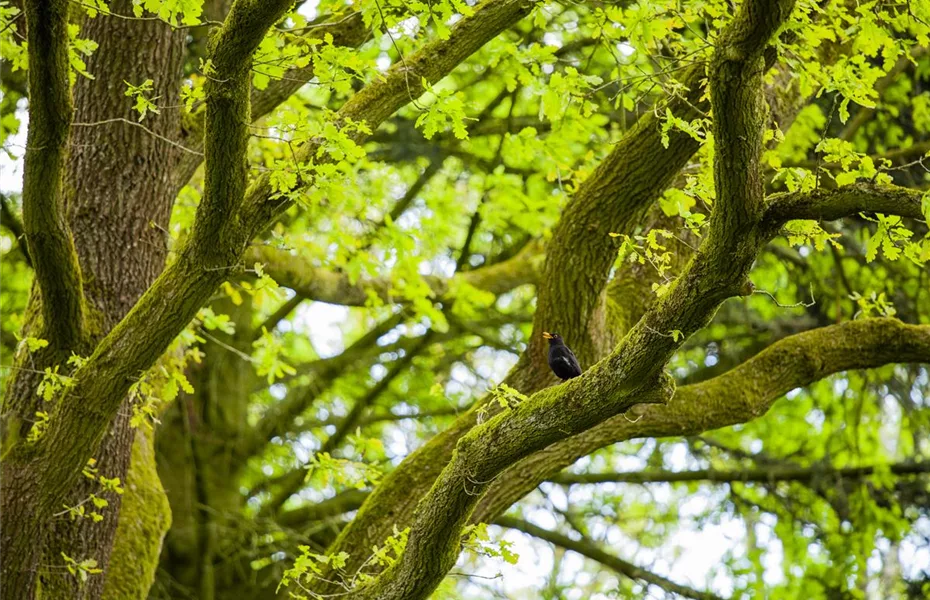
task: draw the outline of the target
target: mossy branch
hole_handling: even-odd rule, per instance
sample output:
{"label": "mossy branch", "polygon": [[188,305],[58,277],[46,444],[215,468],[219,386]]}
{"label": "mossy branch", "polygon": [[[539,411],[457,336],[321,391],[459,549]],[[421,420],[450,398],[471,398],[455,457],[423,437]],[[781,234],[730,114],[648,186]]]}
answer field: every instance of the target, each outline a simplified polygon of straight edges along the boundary
{"label": "mossy branch", "polygon": [[894,185],[867,183],[852,184],[831,190],[816,190],[805,193],[800,192],[778,194],[769,196],[765,210],[765,222],[771,227],[776,228],[790,220],[801,219],[809,219],[826,221],[839,219],[862,212],[895,215],[924,220],[921,210],[921,202],[924,192]]}
{"label": "mossy branch", "polygon": [[858,320],[816,329],[784,338],[735,368],[715,378],[700,383],[679,387],[667,406],[652,405],[634,409],[635,415],[624,415],[611,419],[580,435],[561,441],[513,466],[500,477],[475,511],[473,518],[479,521],[492,520],[541,483],[595,450],[621,441],[649,437],[690,436],[760,418],[791,389],[807,386],[832,374],[849,370],[874,368],[893,363],[930,363],[930,325],[907,325],[894,318]]}
{"label": "mossy branch", "polygon": [[[768,469],[668,473],[634,472],[630,473],[578,474],[561,472],[581,458],[603,447],[626,440],[650,437],[691,436],[760,418],[790,390],[803,387],[836,373],[856,369],[875,368],[894,363],[930,363],[930,325],[907,325],[895,319],[882,318],[859,320],[808,331],[782,339],[739,366],[711,380],[678,388],[667,405],[652,404],[634,408],[635,414],[618,415],[581,434],[561,441],[515,464],[494,481],[470,518],[470,522],[493,522],[517,501],[545,481],[567,484],[598,483],[608,481],[633,483],[691,481],[807,481],[834,471],[815,468]],[[279,521],[282,525],[295,527],[320,518],[314,504],[283,513]],[[903,476],[926,471],[930,466],[918,462],[891,466],[893,473]],[[870,474],[873,467],[851,467],[838,470],[841,477],[860,477]],[[339,513],[357,509],[368,493],[359,493],[346,508],[340,503]]]}
{"label": "mossy branch", "polygon": [[[714,63],[745,77],[733,78],[722,72],[710,80],[718,86],[711,89],[716,108],[719,94],[728,100],[722,106],[740,112],[722,124],[715,120],[715,133],[719,145],[721,136],[733,144],[715,164],[718,187],[718,207],[723,205],[723,217],[712,218],[709,236],[678,283],[638,322],[612,353],[581,376],[557,387],[540,391],[512,411],[507,411],[470,431],[458,441],[453,457],[417,508],[404,553],[393,567],[384,572],[373,584],[349,596],[357,599],[406,600],[427,597],[457,559],[461,531],[488,484],[513,462],[626,411],[635,401],[662,402],[672,393],[669,380],[660,370],[687,337],[707,324],[720,304],[729,297],[740,294],[756,255],[765,240],[758,230],[755,205],[761,206],[762,192],[759,170],[763,117],[756,104],[761,101],[762,51],[777,27],[756,24],[755,18],[768,23],[772,12],[785,19],[793,3],[789,0],[762,0],[746,2],[723,34],[734,43],[717,45]],[[752,172],[741,173],[725,190],[718,185],[732,166],[740,164]],[[756,87],[751,91],[734,91],[746,82]],[[757,51],[744,42],[747,36],[759,46]],[[732,55],[734,51],[750,60],[744,64]],[[758,138],[758,143],[745,142]]]}
{"label": "mossy branch", "polygon": [[28,36],[29,124],[27,136],[22,196],[24,233],[42,300],[43,334],[54,346],[63,350],[78,349],[84,335],[85,304],[81,272],[71,233],[66,220],[61,192],[63,171],[73,114],[69,77],[70,67],[68,52],[68,2],[63,0],[31,0],[24,3]]}
{"label": "mossy branch", "polygon": [[316,503],[306,505],[283,513],[275,521],[283,527],[294,527],[303,528],[307,522],[318,521],[356,510],[368,495],[368,491],[349,489],[329,499]]}
{"label": "mossy branch", "polygon": [[721,483],[772,483],[787,481],[808,483],[813,482],[835,482],[845,479],[860,479],[870,476],[878,469],[887,468],[890,473],[899,476],[904,476],[930,473],[930,461],[921,462],[905,462],[879,467],[871,465],[841,468],[826,466],[801,467],[797,466],[775,466],[746,469],[714,469],[675,471],[651,471],[600,473],[561,473],[548,480],[563,485],[611,483],[628,483],[632,484],[704,482]]}
{"label": "mossy branch", "polygon": [[764,189],[760,164],[763,141],[763,127],[767,109],[763,94],[763,76],[765,72],[764,52],[769,40],[786,20],[794,5],[794,0],[745,1],[741,6],[740,15],[724,31],[716,44],[717,48],[708,70],[712,109],[714,117],[713,128],[715,144],[714,179],[717,198],[711,216],[711,227],[708,250],[715,253],[735,244],[734,239],[755,226],[763,207]]}
{"label": "mossy branch", "polygon": [[241,223],[240,209],[247,182],[247,146],[249,137],[248,126],[250,122],[250,81],[251,57],[267,31],[292,5],[294,0],[274,0],[268,3],[257,0],[236,0],[223,26],[210,42],[210,55],[214,70],[205,87],[205,192],[197,211],[190,247],[199,262],[205,267],[222,268],[236,264],[251,236],[250,230]]}
{"label": "mossy branch", "polygon": [[[476,8],[471,16],[461,19],[451,30],[448,37],[428,44],[418,52],[393,65],[386,73],[350,98],[336,114],[340,123],[350,119],[355,122],[364,122],[372,132],[395,112],[410,102],[415,101],[424,91],[423,80],[432,85],[447,75],[458,65],[491,40],[528,14],[535,4],[535,0],[487,0]],[[256,233],[285,211],[292,203],[273,195],[270,176],[266,173],[250,187],[247,199],[248,208],[245,219]],[[295,162],[303,162],[315,157],[320,145],[319,141],[309,141],[298,148]],[[357,144],[365,138],[364,134],[356,132],[353,136]]]}

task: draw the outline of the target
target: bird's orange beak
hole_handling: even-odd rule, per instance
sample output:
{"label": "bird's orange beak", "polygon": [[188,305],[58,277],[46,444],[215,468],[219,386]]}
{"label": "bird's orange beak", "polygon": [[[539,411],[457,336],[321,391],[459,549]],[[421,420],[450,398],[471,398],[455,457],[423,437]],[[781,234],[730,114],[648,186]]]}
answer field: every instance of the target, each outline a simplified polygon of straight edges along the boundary
{"label": "bird's orange beak", "polygon": [[543,337],[546,339],[552,339],[553,337],[551,333],[543,331],[542,336]]}

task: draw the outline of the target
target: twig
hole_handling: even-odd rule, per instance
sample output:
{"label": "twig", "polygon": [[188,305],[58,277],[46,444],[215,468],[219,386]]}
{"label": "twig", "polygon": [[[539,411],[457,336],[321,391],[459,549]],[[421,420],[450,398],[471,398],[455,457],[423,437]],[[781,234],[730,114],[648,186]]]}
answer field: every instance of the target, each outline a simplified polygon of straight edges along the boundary
{"label": "twig", "polygon": [[204,157],[203,153],[188,148],[179,143],[172,140],[153,131],[140,123],[124,118],[112,118],[110,119],[88,123],[73,123],[72,127],[90,127],[113,123],[123,123],[138,127],[142,129],[154,137],[182,150],[183,151],[194,155]]}
{"label": "twig", "polygon": [[759,289],[754,289],[752,293],[755,294],[763,294],[769,296],[775,303],[778,307],[783,308],[810,307],[816,304],[816,300],[814,296],[813,288],[813,284],[811,283],[809,288],[811,297],[811,301],[808,303],[801,301],[794,304],[788,305],[781,304],[774,295],[767,291]]}

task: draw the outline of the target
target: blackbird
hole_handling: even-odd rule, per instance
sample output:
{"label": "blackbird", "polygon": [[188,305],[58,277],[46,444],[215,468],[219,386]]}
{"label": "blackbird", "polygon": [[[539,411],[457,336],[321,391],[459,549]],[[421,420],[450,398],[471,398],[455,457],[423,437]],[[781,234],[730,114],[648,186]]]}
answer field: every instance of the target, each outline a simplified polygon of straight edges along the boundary
{"label": "blackbird", "polygon": [[557,333],[553,333],[543,332],[543,337],[549,340],[548,363],[555,375],[564,381],[581,375],[582,371],[579,363],[573,352],[566,346],[561,336]]}

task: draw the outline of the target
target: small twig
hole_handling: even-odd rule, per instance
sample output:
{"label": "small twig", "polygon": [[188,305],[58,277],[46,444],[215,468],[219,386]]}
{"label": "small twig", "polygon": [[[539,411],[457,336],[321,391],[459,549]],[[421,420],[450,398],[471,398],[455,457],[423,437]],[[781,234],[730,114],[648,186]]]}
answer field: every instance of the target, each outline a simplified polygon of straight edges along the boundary
{"label": "small twig", "polygon": [[223,342],[205,331],[201,331],[201,334],[209,340],[223,348],[235,354],[242,359],[248,362],[253,363],[257,362],[254,358],[238,349]]}
{"label": "small twig", "polygon": [[21,221],[16,215],[8,202],[8,197],[4,194],[0,194],[0,214],[5,222],[3,223],[10,231],[13,235],[24,258],[27,265],[32,267],[32,262],[26,242],[24,229]]}
{"label": "small twig", "polygon": [[495,580],[500,578],[504,575],[501,572],[493,576],[485,576],[476,574],[462,573],[464,572],[449,571],[448,575],[465,577],[470,578],[477,578],[491,580]]}
{"label": "small twig", "polygon": [[203,157],[204,154],[186,147],[179,143],[172,140],[153,131],[140,123],[123,118],[113,118],[96,122],[86,123],[73,123],[72,127],[90,127],[113,123],[123,123],[138,127],[142,129],[154,137],[185,152],[198,156]]}
{"label": "small twig", "polygon": [[24,15],[24,12],[21,11],[12,19],[10,21],[0,32],[1,33],[5,32],[9,28],[16,23],[16,21]]}
{"label": "small twig", "polygon": [[[832,122],[832,119],[836,109],[837,99],[838,95],[834,94],[832,101],[831,108],[818,145],[825,140]],[[823,160],[823,153],[819,152],[817,167],[815,173],[815,189],[820,189],[820,177],[821,169],[824,163]]]}
{"label": "small twig", "polygon": [[423,110],[423,108],[419,105],[410,88],[409,77],[410,70],[407,64],[404,56],[397,44],[386,22],[380,2],[376,0],[375,4],[378,10],[382,25],[384,26],[386,33],[391,41],[394,48],[397,52],[403,67],[405,80],[408,96],[412,105],[418,110]]}
{"label": "small twig", "polygon": [[794,304],[788,305],[781,304],[773,294],[765,290],[758,289],[754,289],[752,293],[755,294],[763,294],[769,296],[775,303],[778,307],[783,308],[810,307],[816,304],[816,300],[814,296],[813,287],[811,282],[810,287],[811,302],[807,303],[802,300]]}
{"label": "small twig", "polygon": [[21,367],[18,367],[10,365],[0,365],[0,369],[7,369],[28,372],[36,374],[44,375],[47,374],[43,371]]}

